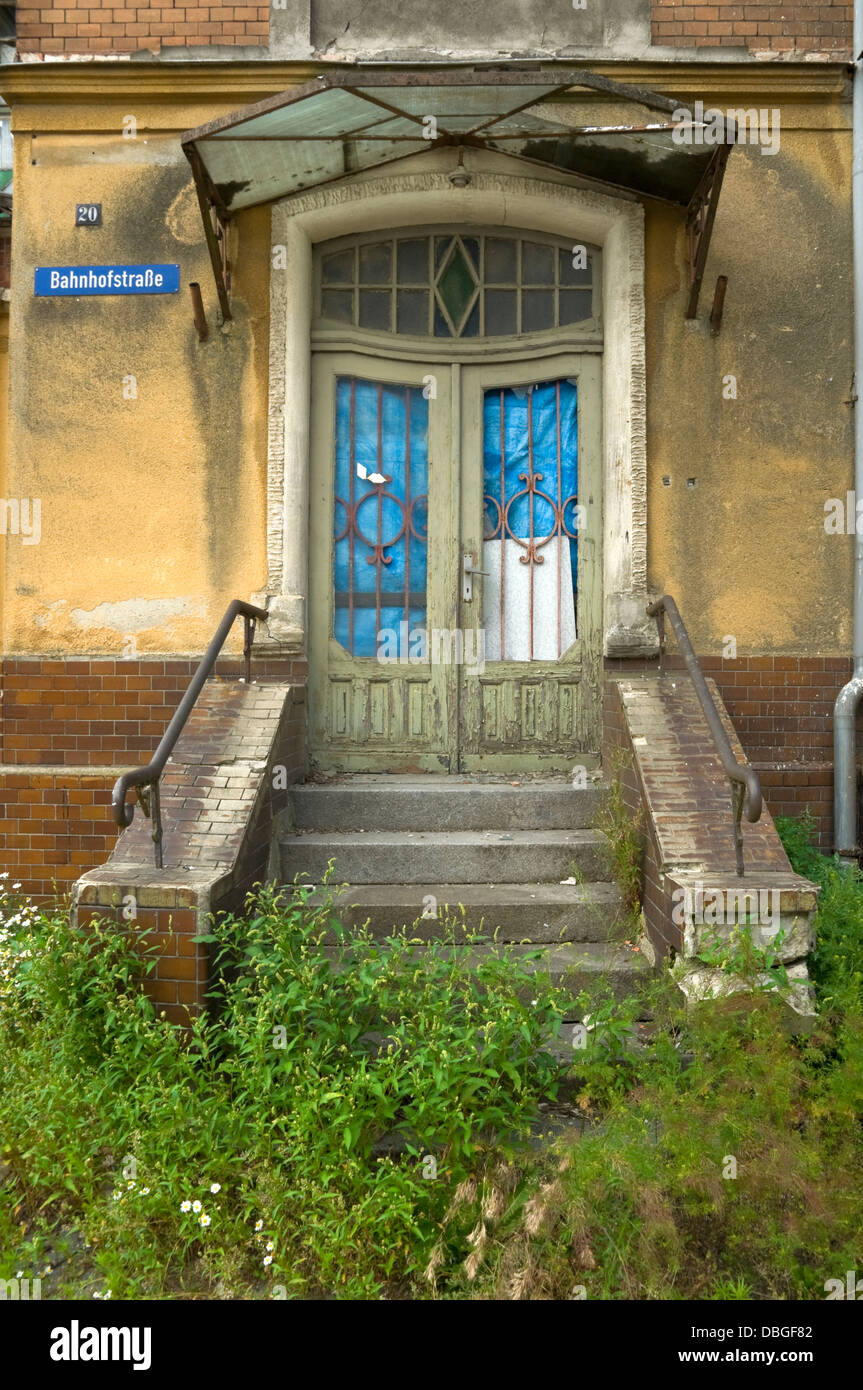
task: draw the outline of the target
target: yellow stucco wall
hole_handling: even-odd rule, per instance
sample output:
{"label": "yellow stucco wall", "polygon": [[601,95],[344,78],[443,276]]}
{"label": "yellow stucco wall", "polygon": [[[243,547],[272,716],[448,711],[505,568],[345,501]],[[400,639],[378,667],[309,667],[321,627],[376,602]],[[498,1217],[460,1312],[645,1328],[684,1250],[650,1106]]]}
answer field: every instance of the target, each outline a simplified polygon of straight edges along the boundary
{"label": "yellow stucco wall", "polygon": [[[196,652],[206,644],[229,599],[260,589],[266,576],[265,516],[269,250],[269,209],[255,209],[235,225],[231,250],[237,266],[232,299],[234,322],[218,328],[214,286],[189,169],[177,139],[183,129],[235,104],[143,100],[140,93],[108,90],[99,105],[26,105],[15,109],[15,210],[8,488],[16,495],[41,498],[42,536],[38,546],[7,538],[3,642],[5,652]],[[149,262],[180,264],[180,293],[168,296],[36,298],[32,292],[35,265]],[[198,343],[187,283],[201,283],[211,336]],[[73,225],[76,202],[102,202],[103,227],[84,230]],[[136,138],[122,136],[124,116],[136,116]]]}
{"label": "yellow stucco wall", "polygon": [[[732,153],[719,207],[697,325],[687,328],[681,317],[687,247],[679,218],[659,207],[647,212],[648,482],[649,574],[651,584],[677,596],[697,650],[719,654],[724,635],[736,636],[740,653],[778,651],[843,655],[850,650],[853,539],[825,533],[825,501],[853,487],[853,293],[850,213],[851,138],[845,109],[784,104],[781,150],[772,157],[743,146]],[[706,323],[718,273],[730,277],[721,332],[713,338]],[[723,382],[728,374],[736,378],[737,399],[727,399]],[[678,243],[675,260],[667,254],[670,241]]]}
{"label": "yellow stucco wall", "polygon": [[[8,653],[200,652],[229,599],[265,587],[269,214],[266,207],[238,215],[232,229],[234,323],[221,330],[189,169],[178,144],[180,132],[309,76],[307,69],[233,64],[228,77],[209,65],[114,66],[110,72],[96,65],[4,69],[0,90],[13,109],[15,214],[6,495],[42,498],[42,540],[37,547],[7,537],[2,606],[2,649]],[[850,117],[841,72],[731,70],[715,72],[670,71],[617,69],[613,75],[722,105],[782,107],[782,148],[774,158],[742,147],[730,159],[696,326],[684,324],[687,265],[682,213],[653,203],[647,210],[648,553],[650,586],[675,594],[698,651],[717,651],[725,634],[736,635],[740,651],[846,652],[850,644],[852,539],[824,533],[824,501],[852,487]],[[177,296],[37,300],[32,293],[34,265],[179,261],[181,289]],[[712,339],[705,321],[717,273],[730,276],[722,333]],[[211,329],[209,342],[197,343],[187,284],[200,280]],[[104,226],[93,231],[74,228],[74,206],[81,201],[102,202]],[[737,400],[723,400],[723,376],[737,376]],[[135,140],[122,138],[124,116],[138,121]],[[136,380],[137,399],[124,399],[124,380]]]}

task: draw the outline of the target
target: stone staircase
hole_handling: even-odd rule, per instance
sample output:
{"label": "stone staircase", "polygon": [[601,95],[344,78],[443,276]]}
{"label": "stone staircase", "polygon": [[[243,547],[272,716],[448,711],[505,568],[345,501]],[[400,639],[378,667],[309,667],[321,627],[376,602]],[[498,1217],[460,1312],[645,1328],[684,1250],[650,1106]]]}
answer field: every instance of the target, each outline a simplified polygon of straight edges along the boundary
{"label": "stone staircase", "polygon": [[[564,777],[513,782],[474,776],[408,775],[353,775],[291,788],[292,811],[277,843],[282,878],[287,884],[300,874],[319,884],[331,859],[335,861],[334,883],[350,885],[338,900],[340,920],[353,926],[367,922],[377,937],[407,925],[418,938],[440,937],[446,908],[464,911],[464,929],[511,944],[520,955],[542,947],[544,956],[534,968],[548,970],[557,983],[576,994],[589,982],[603,976],[619,996],[631,991],[637,974],[648,968],[644,958],[620,940],[621,894],[609,876],[606,836],[594,826],[604,788],[600,784],[577,790]],[[469,948],[478,953],[499,949],[492,941]]]}

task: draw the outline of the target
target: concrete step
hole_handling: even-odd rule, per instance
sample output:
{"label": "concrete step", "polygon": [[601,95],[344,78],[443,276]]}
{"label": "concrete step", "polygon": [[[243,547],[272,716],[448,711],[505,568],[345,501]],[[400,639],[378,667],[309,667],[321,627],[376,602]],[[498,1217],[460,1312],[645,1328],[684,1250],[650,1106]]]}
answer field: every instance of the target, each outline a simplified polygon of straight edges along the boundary
{"label": "concrete step", "polygon": [[519,782],[472,782],[466,778],[429,775],[412,777],[360,776],[328,784],[301,784],[291,789],[296,829],[322,831],[389,830],[420,831],[520,829],[581,829],[595,825],[605,787],[599,783],[576,789],[564,778]]}
{"label": "concrete step", "polygon": [[[581,991],[602,979],[606,981],[616,998],[623,998],[632,993],[638,981],[650,974],[651,968],[646,958],[636,948],[606,943],[568,943],[547,948],[537,962],[524,962],[532,973],[548,973],[553,981],[575,999]],[[515,955],[526,956],[535,948],[524,945],[514,945],[507,948]],[[476,948],[477,955],[499,952],[500,948],[490,945]]]}
{"label": "concrete step", "polygon": [[[636,950],[607,943],[581,943],[554,946],[544,949],[537,960],[524,960],[538,948],[527,945],[512,945],[507,947],[491,944],[467,947],[447,947],[445,953],[448,958],[453,951],[459,952],[462,961],[472,968],[491,956],[499,956],[505,948],[511,957],[520,957],[524,966],[530,974],[546,975],[574,1001],[582,991],[602,981],[606,982],[616,998],[624,998],[632,993],[638,982],[650,974],[651,968],[645,957]],[[415,951],[420,952],[428,948],[423,944],[418,944]],[[526,999],[530,993],[529,988],[521,993]],[[328,948],[334,954],[336,948]]]}
{"label": "concrete step", "polygon": [[[455,939],[464,931],[492,936],[500,941],[551,944],[562,942],[607,942],[621,914],[621,893],[614,883],[600,882],[574,885],[529,883],[477,884],[360,885],[351,887],[335,901],[336,914],[344,926],[359,927],[367,922],[373,935],[381,938],[408,927],[411,937],[426,940],[442,936],[448,915],[460,924]],[[421,915],[436,910],[437,917]],[[461,907],[465,910],[462,929]]]}
{"label": "concrete step", "polygon": [[297,874],[305,874],[313,883],[322,880],[330,859],[335,859],[335,883],[364,884],[480,883],[485,884],[559,882],[574,873],[586,882],[608,879],[607,837],[596,830],[533,830],[499,831],[406,832],[398,831],[311,832],[282,837],[280,846],[282,880],[290,883]]}

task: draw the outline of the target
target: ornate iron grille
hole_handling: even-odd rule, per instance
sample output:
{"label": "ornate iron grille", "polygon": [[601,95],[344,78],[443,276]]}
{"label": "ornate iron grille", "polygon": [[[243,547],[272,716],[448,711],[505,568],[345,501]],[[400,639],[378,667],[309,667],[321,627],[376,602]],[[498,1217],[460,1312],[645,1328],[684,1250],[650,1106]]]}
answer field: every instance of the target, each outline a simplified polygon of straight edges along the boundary
{"label": "ornate iron grille", "polygon": [[486,630],[486,657],[491,660],[559,659],[577,636],[577,554],[578,530],[577,455],[577,389],[574,381],[558,380],[522,388],[495,389],[484,392],[483,415],[484,485],[484,568],[488,573],[484,587],[483,619]]}
{"label": "ornate iron grille", "polygon": [[409,643],[411,633],[426,624],[428,465],[428,403],[421,388],[397,386],[350,377],[338,377],[336,389],[334,532],[334,636],[352,656],[376,657],[384,632],[394,633],[400,647]]}

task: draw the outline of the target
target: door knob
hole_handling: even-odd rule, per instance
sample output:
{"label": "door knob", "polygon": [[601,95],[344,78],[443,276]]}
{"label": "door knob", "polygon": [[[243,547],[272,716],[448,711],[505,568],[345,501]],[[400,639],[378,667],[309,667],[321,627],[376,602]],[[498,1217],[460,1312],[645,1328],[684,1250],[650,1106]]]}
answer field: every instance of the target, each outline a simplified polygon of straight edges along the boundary
{"label": "door knob", "polygon": [[463,588],[462,595],[463,601],[468,602],[472,601],[472,581],[474,575],[488,575],[488,572],[478,567],[475,563],[476,556],[472,553],[463,553]]}

